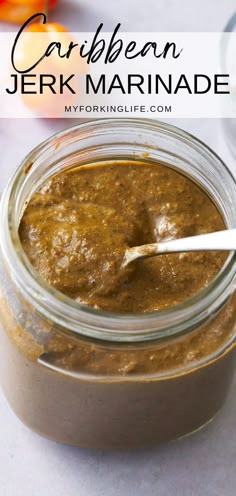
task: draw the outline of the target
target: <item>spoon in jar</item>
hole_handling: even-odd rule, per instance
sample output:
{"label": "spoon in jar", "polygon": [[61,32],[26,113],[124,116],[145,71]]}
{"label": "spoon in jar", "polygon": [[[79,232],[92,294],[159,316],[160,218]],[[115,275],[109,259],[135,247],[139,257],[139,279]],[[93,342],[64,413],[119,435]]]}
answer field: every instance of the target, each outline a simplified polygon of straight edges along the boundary
{"label": "spoon in jar", "polygon": [[222,231],[183,238],[166,241],[128,248],[125,253],[125,259],[124,264],[125,266],[134,261],[140,259],[166,254],[182,252],[207,251],[213,251],[217,250],[224,251],[228,251],[236,250],[236,228]]}

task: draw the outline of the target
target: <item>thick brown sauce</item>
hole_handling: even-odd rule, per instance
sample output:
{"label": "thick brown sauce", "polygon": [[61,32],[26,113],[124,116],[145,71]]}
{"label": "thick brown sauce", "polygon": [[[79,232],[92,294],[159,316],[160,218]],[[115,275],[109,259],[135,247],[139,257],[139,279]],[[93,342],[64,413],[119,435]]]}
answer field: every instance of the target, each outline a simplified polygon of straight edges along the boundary
{"label": "thick brown sauce", "polygon": [[135,262],[124,269],[123,264],[125,248],[157,241],[195,235],[225,229],[222,217],[211,199],[193,182],[179,173],[163,165],[156,166],[144,163],[121,162],[104,165],[79,167],[69,171],[62,172],[45,183],[38,192],[34,194],[25,211],[19,229],[22,245],[31,262],[45,280],[60,291],[81,303],[99,309],[120,312],[151,312],[173,306],[185,300],[207,286],[220,270],[226,258],[226,254],[221,252],[206,252],[166,255]]}

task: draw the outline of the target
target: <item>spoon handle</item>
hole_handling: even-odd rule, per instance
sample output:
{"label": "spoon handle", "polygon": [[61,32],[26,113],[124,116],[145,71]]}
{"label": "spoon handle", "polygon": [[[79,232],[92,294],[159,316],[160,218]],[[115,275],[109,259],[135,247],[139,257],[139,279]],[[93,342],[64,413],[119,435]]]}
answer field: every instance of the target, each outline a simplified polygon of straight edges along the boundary
{"label": "spoon handle", "polygon": [[162,242],[157,244],[158,249],[158,253],[173,252],[203,251],[214,250],[236,250],[236,229],[229,229],[231,230],[217,231],[219,232],[210,233],[173,240]]}
{"label": "spoon handle", "polygon": [[226,251],[236,250],[236,229],[226,230],[194,236],[156,243],[149,244],[128,249],[126,253],[126,264],[140,258],[144,258],[162,254],[182,252],[187,252],[217,250]]}

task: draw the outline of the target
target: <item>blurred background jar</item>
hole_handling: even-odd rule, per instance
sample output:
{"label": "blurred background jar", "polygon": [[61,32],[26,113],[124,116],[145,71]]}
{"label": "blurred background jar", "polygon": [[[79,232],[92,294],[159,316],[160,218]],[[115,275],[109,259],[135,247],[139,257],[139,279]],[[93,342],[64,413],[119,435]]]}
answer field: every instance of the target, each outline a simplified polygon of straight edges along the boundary
{"label": "blurred background jar", "polygon": [[[222,119],[222,125],[224,136],[225,141],[232,155],[231,160],[236,158],[236,59],[235,55],[236,51],[236,14],[235,12],[229,20],[224,30],[222,39],[221,48],[221,72],[225,74],[230,74],[230,85],[231,97],[227,111],[232,117]],[[233,170],[236,170],[234,164]]]}

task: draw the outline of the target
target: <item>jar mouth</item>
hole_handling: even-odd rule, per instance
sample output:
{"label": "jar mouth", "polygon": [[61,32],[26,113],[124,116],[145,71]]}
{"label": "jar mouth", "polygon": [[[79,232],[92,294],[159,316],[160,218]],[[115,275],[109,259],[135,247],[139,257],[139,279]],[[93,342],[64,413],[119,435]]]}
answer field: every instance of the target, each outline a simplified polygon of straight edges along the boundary
{"label": "jar mouth", "polygon": [[[136,144],[139,148],[139,140],[143,139],[143,132],[151,133],[154,138],[154,142],[144,145],[147,149],[155,148],[155,138],[161,133],[177,141],[181,149],[181,143],[200,153],[222,170],[230,185],[229,195],[232,218],[227,218],[227,225],[231,228],[236,227],[236,182],[230,171],[221,159],[204,143],[190,134],[174,126],[164,123],[147,119],[100,119],[83,123],[56,134],[35,148],[23,161],[13,176],[4,192],[1,203],[1,212],[3,223],[1,242],[4,261],[10,271],[11,277],[21,296],[27,300],[35,309],[58,325],[62,331],[71,332],[83,337],[118,343],[141,343],[157,340],[164,340],[186,334],[207,320],[210,315],[214,315],[228,299],[235,289],[236,261],[236,252],[231,252],[221,270],[207,287],[183,302],[167,309],[148,313],[116,313],[99,310],[80,304],[58,291],[41,278],[29,261],[22,247],[18,232],[20,218],[19,213],[22,209],[21,199],[22,191],[29,193],[30,189],[25,186],[30,177],[32,182],[35,172],[40,168],[42,156],[46,162],[49,153],[53,153],[79,138],[80,144],[78,153],[86,159],[86,147],[82,148],[83,139],[95,132],[101,137],[110,132],[120,129],[124,132],[129,128],[138,139]],[[34,192],[38,187],[37,181],[34,185]],[[156,143],[156,150],[161,150],[160,146]],[[46,180],[45,175],[42,181]]]}

